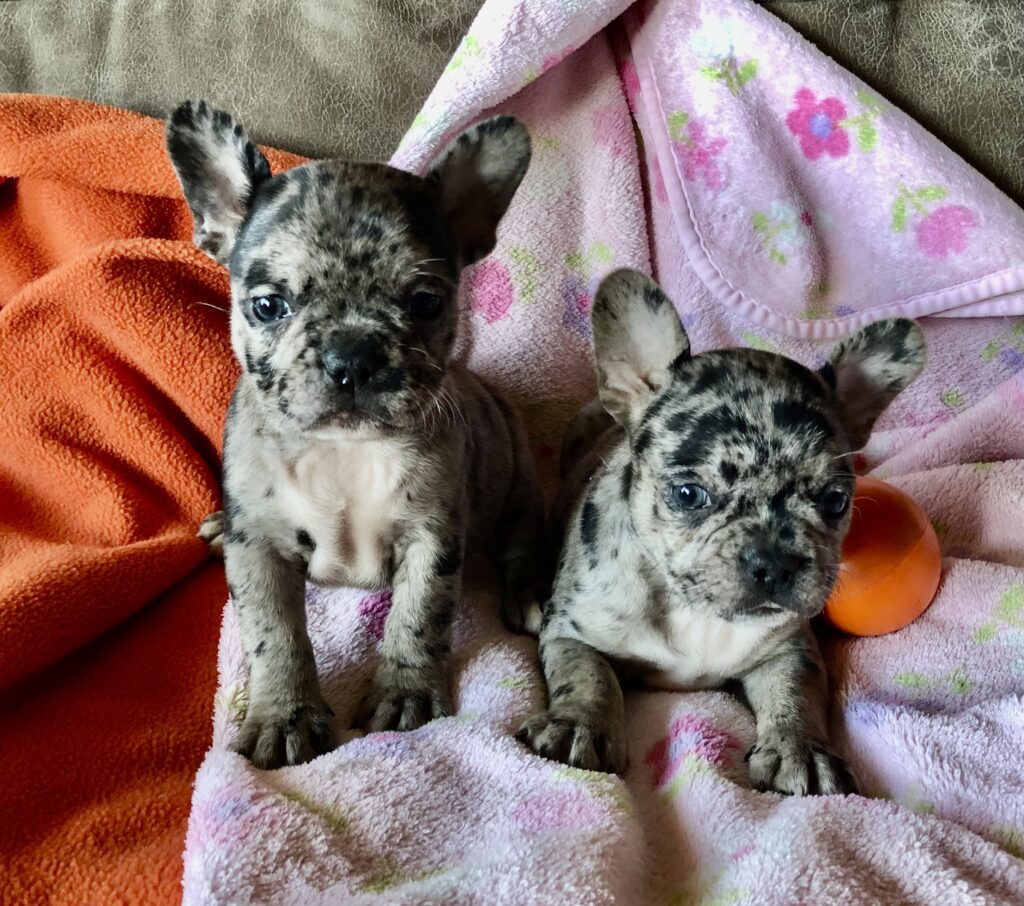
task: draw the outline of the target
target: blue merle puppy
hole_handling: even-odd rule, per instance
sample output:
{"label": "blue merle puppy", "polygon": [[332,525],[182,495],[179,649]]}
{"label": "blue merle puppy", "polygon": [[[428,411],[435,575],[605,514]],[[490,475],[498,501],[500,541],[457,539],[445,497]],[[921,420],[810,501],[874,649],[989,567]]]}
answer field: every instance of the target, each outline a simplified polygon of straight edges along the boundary
{"label": "blue merle puppy", "polygon": [[544,508],[522,426],[501,396],[452,360],[458,321],[457,292],[461,270],[493,249],[496,229],[529,165],[530,143],[523,125],[506,116],[470,128],[439,155],[424,178],[383,165],[321,160],[272,176],[266,158],[230,115],[190,101],[176,110],[167,124],[167,147],[192,213],[197,245],[229,268],[232,295],[231,338],[243,370],[228,412],[224,450],[224,511],[208,518],[200,534],[222,548],[249,669],[248,707],[236,749],[264,769],[306,761],[334,745],[304,617],[304,582],[377,588],[393,586],[393,605],[386,622],[381,660],[360,717],[368,729],[412,729],[451,710],[444,664],[466,547],[498,552],[503,582],[503,617],[519,629],[535,601],[533,573]]}
{"label": "blue merle puppy", "polygon": [[854,486],[852,453],[865,445],[875,419],[924,367],[925,347],[920,329],[910,320],[876,322],[840,344],[824,368],[814,372],[783,356],[747,348],[693,354],[672,303],[650,279],[626,269],[608,276],[597,293],[591,318],[600,398],[585,408],[567,434],[563,462],[568,473],[550,525],[562,541],[557,573],[543,619],[539,651],[550,694],[548,709],[525,722],[519,737],[540,754],[580,767],[621,773],[628,761],[621,676],[680,691],[739,682],[756,717],[757,739],[747,758],[755,787],[795,795],[852,790],[852,779],[828,742],[826,675],[808,620],[820,612],[836,581]]}

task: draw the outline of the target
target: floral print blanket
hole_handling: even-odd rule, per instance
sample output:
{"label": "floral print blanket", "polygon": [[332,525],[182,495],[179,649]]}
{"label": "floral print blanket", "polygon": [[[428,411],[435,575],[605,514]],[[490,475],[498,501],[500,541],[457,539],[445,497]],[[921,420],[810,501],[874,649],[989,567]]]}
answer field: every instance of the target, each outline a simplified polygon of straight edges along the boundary
{"label": "floral print blanket", "polygon": [[311,637],[343,745],[305,766],[261,773],[227,748],[245,709],[244,668],[232,611],[225,609],[213,746],[197,777],[185,857],[185,903],[763,903],[832,902],[997,903],[1024,900],[1024,319],[1024,213],[904,114],[749,0],[488,0],[393,159],[415,171],[468,122],[497,110],[520,116],[533,134],[534,160],[489,257],[466,275],[461,356],[515,398],[527,421],[541,469],[551,489],[560,433],[579,402],[592,394],[588,315],[596,284],[614,266],[652,270],[672,297],[697,349],[740,344],[781,351],[815,366],[839,337],[872,319],[897,314],[922,318],[931,353],[927,371],[887,414],[858,465],[908,490],[929,511],[944,548],[944,573],[938,596],[924,616],[901,632],[874,640],[822,635],[835,686],[835,737],[862,784],[859,796],[793,799],[752,791],[742,756],[755,738],[750,712],[725,692],[629,694],[631,765],[623,778],[570,770],[527,753],[511,734],[544,700],[534,641],[502,630],[491,582],[471,582],[453,639],[452,681],[457,715],[408,734],[362,735],[347,728],[376,661],[389,595],[309,589]]}

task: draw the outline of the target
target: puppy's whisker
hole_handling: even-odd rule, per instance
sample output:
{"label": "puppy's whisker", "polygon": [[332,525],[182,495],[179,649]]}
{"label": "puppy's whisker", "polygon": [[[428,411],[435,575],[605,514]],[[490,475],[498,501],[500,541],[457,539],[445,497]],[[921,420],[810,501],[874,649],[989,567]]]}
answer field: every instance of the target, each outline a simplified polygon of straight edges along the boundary
{"label": "puppy's whisker", "polygon": [[200,301],[196,300],[193,300],[193,304],[202,306],[210,308],[221,312],[230,314],[230,309],[221,307],[213,304]]}

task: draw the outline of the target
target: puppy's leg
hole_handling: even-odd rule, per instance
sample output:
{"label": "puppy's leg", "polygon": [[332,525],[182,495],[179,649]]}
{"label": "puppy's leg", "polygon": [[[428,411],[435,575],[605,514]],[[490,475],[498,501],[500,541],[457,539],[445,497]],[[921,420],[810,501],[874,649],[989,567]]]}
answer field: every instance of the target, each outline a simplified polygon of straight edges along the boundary
{"label": "puppy's leg", "polygon": [[582,769],[622,773],[628,764],[623,694],[612,667],[600,653],[575,638],[541,638],[540,655],[549,692],[549,709],[527,720],[516,737],[539,754]]}
{"label": "puppy's leg", "polygon": [[757,723],[757,742],[747,755],[752,783],[756,788],[796,795],[844,793],[855,791],[855,785],[840,757],[832,750],[828,740],[827,717],[827,678],[815,640],[809,631],[795,639],[792,646],[756,667],[742,678],[744,690],[754,711]]}
{"label": "puppy's leg", "polygon": [[497,528],[502,586],[501,616],[506,626],[513,631],[536,633],[540,630],[541,612],[538,597],[540,578],[541,543],[544,535],[544,501],[525,433],[521,424],[510,411],[506,411],[513,447],[515,475]]}
{"label": "puppy's leg", "polygon": [[229,524],[225,538],[225,555],[227,578],[239,622],[242,641],[250,671],[247,713],[236,744],[236,751],[250,758],[258,768],[271,768],[302,763],[334,747],[334,739],[326,720],[329,712],[321,693],[312,649],[306,629],[304,590],[304,569],[300,563],[288,561],[249,534]]}
{"label": "puppy's leg", "polygon": [[391,729],[412,730],[431,720],[451,714],[448,680],[443,663],[449,649],[449,630],[461,587],[461,574],[465,540],[462,528],[450,525],[442,536],[425,527],[418,529],[396,553],[398,563],[393,586],[393,603],[385,624],[382,658],[370,689],[363,701],[359,721],[372,731]]}

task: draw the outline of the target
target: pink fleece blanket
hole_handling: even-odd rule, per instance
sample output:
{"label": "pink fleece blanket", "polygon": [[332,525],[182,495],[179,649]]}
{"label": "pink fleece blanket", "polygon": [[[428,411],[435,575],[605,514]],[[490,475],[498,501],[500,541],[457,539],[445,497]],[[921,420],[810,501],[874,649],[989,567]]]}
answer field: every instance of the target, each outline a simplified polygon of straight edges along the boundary
{"label": "pink fleece blanket", "polygon": [[534,641],[504,632],[488,582],[472,583],[454,632],[453,685],[458,714],[407,734],[362,735],[346,728],[377,659],[389,595],[309,589],[309,624],[324,685],[343,745],[306,766],[261,773],[227,749],[245,707],[243,660],[232,610],[225,611],[212,748],[197,777],[185,857],[185,903],[798,903],[1024,903],[1024,319],[1024,213],[906,116],[749,0],[663,0],[627,10],[627,0],[488,0],[396,156],[395,164],[417,170],[463,125],[497,108],[522,118],[534,137],[534,162],[503,226],[496,252],[466,275],[463,354],[475,369],[506,388],[523,408],[549,488],[559,436],[578,401],[592,394],[587,315],[596,283],[614,266],[650,268],[674,298],[696,348],[754,344],[818,364],[835,338],[872,318],[899,313],[923,318],[932,356],[926,373],[888,412],[860,464],[912,493],[931,514],[945,553],[939,596],[925,616],[898,634],[876,639],[824,638],[836,690],[835,736],[861,782],[862,796],[792,799],[751,791],[742,755],[755,739],[752,716],[727,693],[638,692],[627,697],[631,765],[624,779],[571,770],[528,754],[510,735],[543,698]]}

